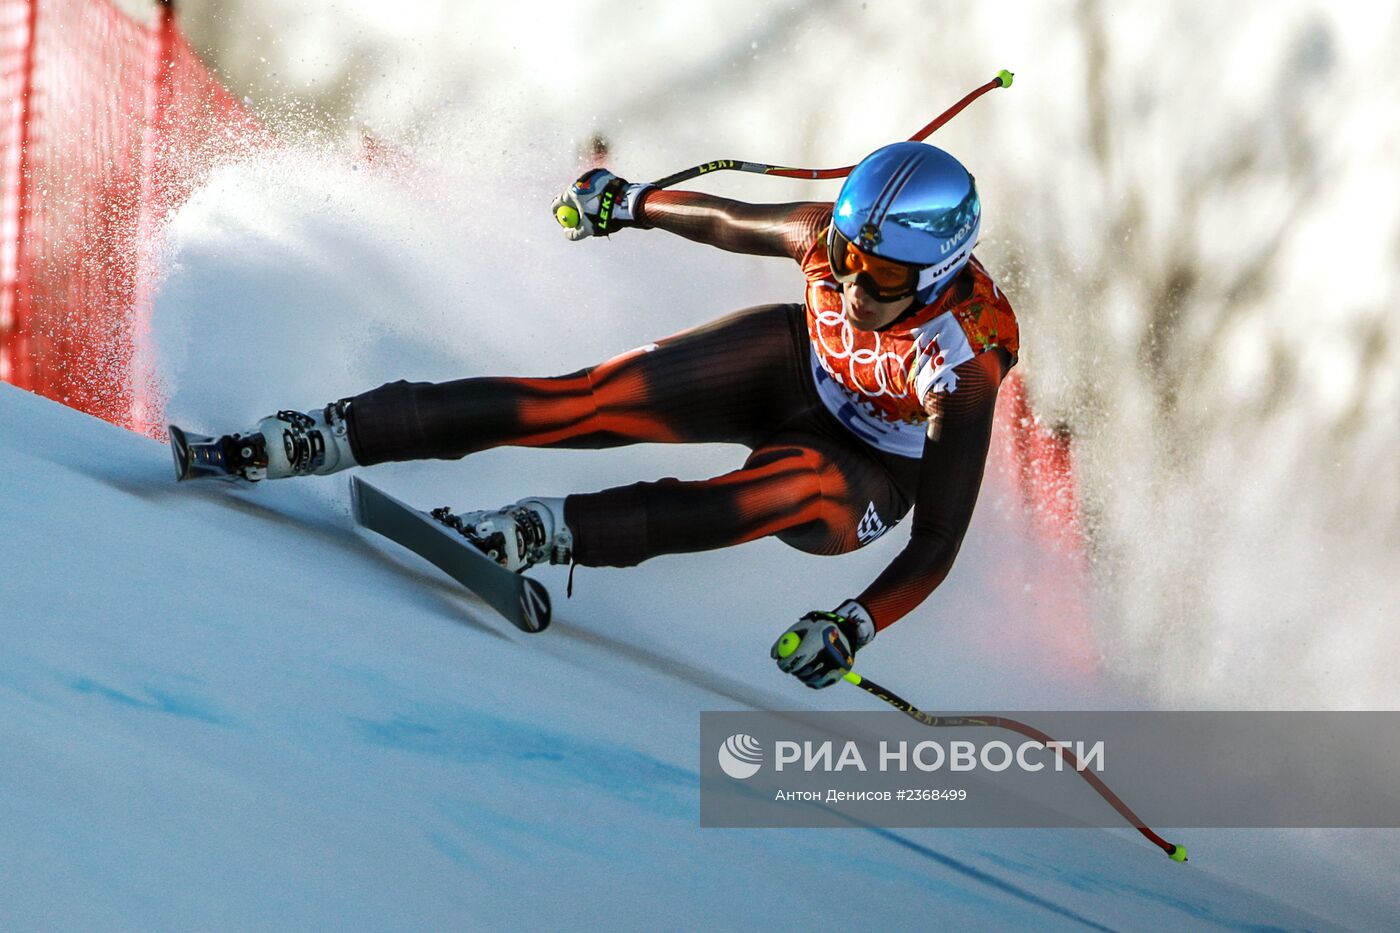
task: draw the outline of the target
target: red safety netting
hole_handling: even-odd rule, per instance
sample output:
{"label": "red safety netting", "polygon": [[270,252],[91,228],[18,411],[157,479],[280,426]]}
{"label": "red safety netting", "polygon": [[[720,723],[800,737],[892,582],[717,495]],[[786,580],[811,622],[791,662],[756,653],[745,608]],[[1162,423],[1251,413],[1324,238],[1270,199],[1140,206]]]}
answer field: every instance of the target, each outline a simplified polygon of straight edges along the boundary
{"label": "red safety netting", "polygon": [[[1089,674],[1098,666],[1092,631],[1091,581],[1087,540],[1082,523],[1069,433],[1047,426],[1033,411],[1021,375],[1013,371],[1004,382],[998,395],[995,430],[988,471],[1008,499],[1004,504],[1014,510],[1013,522],[1028,547],[1008,549],[999,556],[999,567],[1008,580],[1025,581],[1022,615],[1014,621],[1017,643],[1064,674]],[[1003,650],[1002,632],[988,626],[988,638]]]}
{"label": "red safety netting", "polygon": [[175,24],[169,5],[154,6],[151,23],[136,22],[105,0],[0,0],[0,139],[4,147],[0,169],[0,378],[119,424],[149,432],[159,421],[158,403],[146,378],[134,371],[134,350],[149,307],[155,243],[162,220],[187,197],[214,164],[262,142],[262,131],[245,107],[228,93],[198,59]]}

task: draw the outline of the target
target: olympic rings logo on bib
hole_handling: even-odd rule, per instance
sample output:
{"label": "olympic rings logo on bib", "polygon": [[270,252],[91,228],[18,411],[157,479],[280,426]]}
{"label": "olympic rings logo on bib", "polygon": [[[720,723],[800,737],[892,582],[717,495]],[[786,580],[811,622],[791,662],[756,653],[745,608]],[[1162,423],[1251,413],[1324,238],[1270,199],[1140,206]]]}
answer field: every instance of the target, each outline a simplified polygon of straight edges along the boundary
{"label": "olympic rings logo on bib", "polygon": [[[820,301],[815,289],[824,287],[835,291],[831,283],[814,283],[809,307],[814,321],[813,334],[818,345],[818,354],[825,368],[847,388],[872,398],[905,399],[908,395],[908,384],[901,378],[897,387],[890,385],[891,364],[899,373],[903,372],[912,347],[886,347],[880,333],[861,334],[870,345],[857,346],[857,333],[850,325],[839,303],[833,309],[828,302]],[[840,361],[847,361],[846,366],[835,365]]]}

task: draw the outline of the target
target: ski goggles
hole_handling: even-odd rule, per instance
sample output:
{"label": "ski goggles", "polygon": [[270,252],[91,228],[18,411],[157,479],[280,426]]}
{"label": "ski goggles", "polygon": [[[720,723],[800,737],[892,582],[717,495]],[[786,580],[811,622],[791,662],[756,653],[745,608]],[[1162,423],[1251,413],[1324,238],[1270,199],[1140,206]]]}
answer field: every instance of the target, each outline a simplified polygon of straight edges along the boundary
{"label": "ski goggles", "polygon": [[880,257],[863,251],[841,233],[833,224],[828,240],[829,261],[836,280],[844,284],[853,282],[879,301],[888,302],[910,297],[916,293],[921,268]]}

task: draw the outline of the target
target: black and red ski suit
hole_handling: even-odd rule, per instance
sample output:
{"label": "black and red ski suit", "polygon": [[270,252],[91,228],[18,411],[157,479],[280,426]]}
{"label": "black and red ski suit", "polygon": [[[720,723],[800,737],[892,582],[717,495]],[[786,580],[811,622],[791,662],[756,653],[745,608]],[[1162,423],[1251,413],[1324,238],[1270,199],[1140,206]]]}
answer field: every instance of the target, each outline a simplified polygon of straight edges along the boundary
{"label": "black and red ski suit", "polygon": [[808,302],[751,307],[571,374],[547,378],[481,377],[436,384],[398,381],[353,397],[348,420],[353,452],[360,465],[427,458],[454,459],[499,445],[598,449],[637,443],[733,442],[752,449],[742,468],[705,481],[658,480],[567,497],[565,512],[574,540],[574,559],[584,566],[629,566],[658,555],[726,547],[770,535],[811,554],[837,554],[857,549],[914,510],[913,530],[907,546],[857,599],[882,629],[919,604],[947,575],[972,516],[991,436],[996,392],[1018,349],[1011,308],[975,259],[932,306],[913,309],[884,330],[888,342],[950,309],[977,345],[973,356],[940,376],[937,391],[901,383],[915,353],[939,352],[937,340],[908,341],[910,359],[891,360],[879,404],[894,411],[871,417],[920,423],[922,450],[892,452],[866,440],[818,395],[827,374],[814,365],[820,301],[840,300],[825,264],[824,236],[833,212],[830,203],[752,205],[690,192],[652,191],[641,201],[637,222],[731,251],[795,259],[809,275]]}

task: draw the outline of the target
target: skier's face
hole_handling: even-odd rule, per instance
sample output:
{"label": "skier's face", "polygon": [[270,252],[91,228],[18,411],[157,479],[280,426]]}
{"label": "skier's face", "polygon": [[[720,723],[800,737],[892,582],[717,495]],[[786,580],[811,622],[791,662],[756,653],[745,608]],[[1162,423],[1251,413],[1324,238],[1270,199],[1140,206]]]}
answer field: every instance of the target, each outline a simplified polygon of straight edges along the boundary
{"label": "skier's face", "polygon": [[852,327],[858,330],[869,331],[878,330],[890,324],[913,305],[915,298],[909,297],[888,301],[880,301],[854,281],[842,284],[843,304],[845,317]]}

